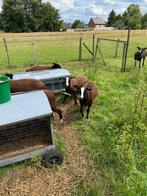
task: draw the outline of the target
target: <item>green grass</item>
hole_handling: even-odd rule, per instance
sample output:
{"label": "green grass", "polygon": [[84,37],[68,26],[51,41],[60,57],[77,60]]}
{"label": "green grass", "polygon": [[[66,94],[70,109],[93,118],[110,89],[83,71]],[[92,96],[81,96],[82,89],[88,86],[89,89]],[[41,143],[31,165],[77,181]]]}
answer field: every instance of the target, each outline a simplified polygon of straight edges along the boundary
{"label": "green grass", "polygon": [[[99,55],[96,64],[90,61],[90,55],[83,47],[83,58],[87,61],[79,62],[74,62],[78,56],[78,39],[72,40],[45,41],[37,42],[36,47],[36,60],[37,64],[42,64],[55,61],[63,63],[65,68],[69,70],[74,75],[84,74],[91,80],[96,82],[100,90],[99,97],[98,95],[91,109],[89,120],[82,118],[80,112],[73,120],[72,126],[78,130],[81,137],[81,141],[85,146],[90,157],[89,161],[91,168],[95,170],[94,179],[93,184],[89,185],[87,181],[81,180],[77,188],[73,190],[74,195],[80,196],[82,195],[95,196],[103,195],[130,196],[147,195],[147,139],[147,101],[146,97],[147,79],[147,62],[144,69],[139,72],[138,67],[134,71],[133,55],[137,45],[145,47],[146,39],[145,35],[140,36],[136,35],[130,39],[127,63],[127,68],[125,73],[120,72],[122,48],[120,44],[118,56],[116,59],[113,58],[115,50],[115,44],[107,42],[101,42],[101,49],[106,62],[106,66],[104,66]],[[32,64],[31,49],[31,45],[30,43],[22,45],[21,43],[17,43],[15,47],[11,44],[10,48],[12,61],[16,68],[20,66],[18,70],[22,70],[22,67]],[[4,52],[1,48],[2,53],[1,66],[7,66]],[[65,149],[62,140],[61,142],[57,141],[59,148]],[[85,42],[91,48],[91,41],[88,37]],[[6,174],[4,169],[0,169],[0,176]],[[126,36],[121,36],[121,39],[126,39]],[[2,69],[1,73],[6,71],[8,69]],[[112,37],[118,38],[118,34]],[[16,71],[16,69],[11,70]]]}

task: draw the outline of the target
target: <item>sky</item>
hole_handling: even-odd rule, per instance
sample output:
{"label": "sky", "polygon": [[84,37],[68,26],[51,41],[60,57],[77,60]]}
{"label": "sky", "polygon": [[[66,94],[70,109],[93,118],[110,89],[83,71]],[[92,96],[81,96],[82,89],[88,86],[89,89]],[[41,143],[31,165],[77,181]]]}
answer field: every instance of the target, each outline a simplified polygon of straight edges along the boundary
{"label": "sky", "polygon": [[[143,14],[147,12],[147,0],[139,0],[141,1],[135,0],[90,0],[43,0],[43,2],[49,2],[57,9],[59,9],[59,12],[62,20],[63,20],[66,22],[73,23],[74,21],[75,20],[80,19],[82,22],[87,23],[89,22],[90,18],[95,17],[100,17],[105,19],[105,21],[108,17],[108,15],[113,8],[115,10],[117,14],[120,14],[124,12],[130,4],[139,4],[141,11],[142,15]],[[0,7],[2,4],[2,0],[0,0]]]}

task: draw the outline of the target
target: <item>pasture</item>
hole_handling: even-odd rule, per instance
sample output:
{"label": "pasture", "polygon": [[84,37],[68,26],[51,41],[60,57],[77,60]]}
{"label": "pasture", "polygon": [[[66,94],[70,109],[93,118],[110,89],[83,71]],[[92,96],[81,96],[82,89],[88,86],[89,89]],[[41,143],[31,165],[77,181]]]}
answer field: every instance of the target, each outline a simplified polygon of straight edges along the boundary
{"label": "pasture", "polygon": [[[56,196],[73,195],[78,196],[121,195],[130,196],[147,195],[147,158],[146,154],[147,144],[147,99],[146,95],[147,83],[147,60],[146,58],[144,70],[139,71],[137,66],[134,71],[134,65],[133,56],[137,46],[146,47],[147,43],[146,39],[147,31],[132,31],[130,41],[127,63],[126,72],[122,73],[120,70],[122,51],[122,45],[119,46],[118,57],[114,59],[115,45],[109,42],[101,42],[101,49],[106,62],[106,66],[104,66],[99,54],[96,63],[92,63],[90,54],[83,47],[83,62],[78,62],[78,55],[79,39],[82,33],[64,33],[50,34],[46,33],[34,34],[6,34],[0,36],[1,43],[0,46],[1,53],[0,66],[0,73],[4,73],[9,71],[5,52],[1,38],[5,35],[8,45],[10,60],[13,66],[12,72],[25,70],[26,66],[32,65],[32,40],[35,40],[35,54],[36,64],[49,64],[55,61],[60,63],[74,75],[85,75],[97,84],[100,90],[99,96],[97,96],[91,109],[90,115],[88,120],[82,117],[79,111],[79,103],[76,107],[73,100],[69,100],[65,105],[61,105],[61,101],[62,97],[59,97],[58,103],[64,112],[65,120],[63,126],[59,125],[57,115],[53,121],[53,127],[55,131],[57,147],[65,152],[65,160],[63,165],[53,169],[44,169],[40,163],[40,159],[36,157],[30,161],[0,169],[0,194],[5,195],[52,195]],[[126,41],[126,31],[112,31],[108,32],[96,32],[96,37],[119,38]],[[92,33],[83,33],[82,36],[85,43],[90,47],[92,46]]]}

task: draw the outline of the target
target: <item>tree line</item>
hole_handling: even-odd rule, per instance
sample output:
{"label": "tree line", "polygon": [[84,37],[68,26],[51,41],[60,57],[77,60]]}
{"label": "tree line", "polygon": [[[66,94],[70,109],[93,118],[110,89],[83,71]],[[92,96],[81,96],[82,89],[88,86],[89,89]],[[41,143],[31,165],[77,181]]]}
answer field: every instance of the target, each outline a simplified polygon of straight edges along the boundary
{"label": "tree line", "polygon": [[123,14],[115,14],[117,13],[113,10],[110,12],[108,18],[107,22],[107,26],[110,27],[110,26],[119,29],[124,29],[130,27],[132,29],[147,29],[147,14],[146,12],[143,16],[141,13],[139,5],[135,4],[131,4],[124,12]]}
{"label": "tree line", "polygon": [[[63,26],[63,22],[60,17],[59,10],[54,8],[49,2],[46,3],[41,0],[3,0],[2,9],[0,13],[0,29],[6,32],[37,32],[56,31],[60,31],[60,30]],[[111,27],[109,26],[119,29],[125,29],[129,27],[132,29],[147,29],[147,13],[146,13],[142,16],[139,5],[135,4],[131,4],[124,12],[123,14],[118,14],[113,10],[110,12],[108,18],[106,26]],[[71,26],[71,28],[86,28],[87,26],[82,22],[78,19],[76,20],[75,20]]]}
{"label": "tree line", "polygon": [[40,0],[3,0],[2,10],[0,14],[0,29],[5,31],[6,32],[37,32],[44,31],[42,32],[51,31],[59,31],[62,25],[63,21],[60,19],[59,10],[55,9],[50,3],[45,3]]}

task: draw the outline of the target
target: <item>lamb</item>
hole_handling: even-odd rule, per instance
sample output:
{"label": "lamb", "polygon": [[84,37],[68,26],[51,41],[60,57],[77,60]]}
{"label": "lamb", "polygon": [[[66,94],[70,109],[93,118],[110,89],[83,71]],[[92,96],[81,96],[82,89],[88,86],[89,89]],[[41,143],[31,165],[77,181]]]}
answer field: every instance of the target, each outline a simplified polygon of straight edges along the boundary
{"label": "lamb", "polygon": [[56,97],[54,93],[48,90],[44,90],[44,94],[45,93],[47,97],[51,107],[54,112],[58,113],[60,120],[61,123],[63,123],[63,115],[61,110],[56,107]]}
{"label": "lamb", "polygon": [[26,72],[33,71],[44,70],[53,69],[62,68],[62,65],[55,63],[54,62],[52,66],[41,66],[37,65],[39,66],[34,66],[27,69],[26,68]]}
{"label": "lamb", "polygon": [[47,87],[42,81],[34,79],[20,79],[18,80],[10,80],[10,88],[12,93],[21,92],[36,90],[48,89],[47,88]]}
{"label": "lamb", "polygon": [[[146,58],[147,54],[146,50],[147,48],[142,48],[138,47],[137,46],[138,50],[139,51],[135,52],[134,57],[135,62],[134,69],[136,66],[136,61],[139,61],[139,70],[141,67],[141,60],[142,62],[142,68],[144,66],[145,56]],[[143,58],[143,62],[142,60]]]}
{"label": "lamb", "polygon": [[99,92],[99,90],[96,84],[92,82],[88,82],[81,88],[80,101],[80,111],[83,117],[84,115],[83,110],[83,106],[87,106],[88,107],[87,110],[87,118],[88,120],[90,109],[91,105],[92,107],[93,101],[98,94]]}
{"label": "lamb", "polygon": [[[76,105],[77,103],[77,94],[81,87],[85,85],[88,80],[86,76],[77,76],[73,77],[70,78],[68,76],[66,79],[66,87],[65,89],[66,93],[67,93],[74,97],[75,103]],[[67,97],[67,95],[65,95],[63,102],[64,104]]]}

